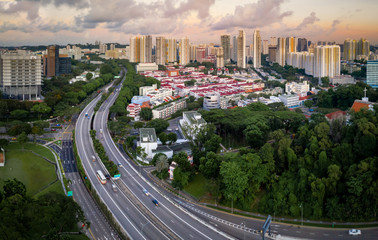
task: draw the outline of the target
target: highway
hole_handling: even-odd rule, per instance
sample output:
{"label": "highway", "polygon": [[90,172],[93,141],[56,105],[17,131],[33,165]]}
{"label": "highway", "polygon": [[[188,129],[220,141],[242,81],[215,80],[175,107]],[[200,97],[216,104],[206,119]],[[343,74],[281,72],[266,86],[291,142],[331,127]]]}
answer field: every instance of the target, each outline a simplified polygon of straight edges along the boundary
{"label": "highway", "polygon": [[[188,216],[189,212],[185,212],[179,209],[179,206],[169,199],[161,195],[161,194],[156,187],[148,183],[146,183],[134,167],[123,157],[122,153],[118,150],[113,141],[107,128],[107,121],[109,108],[112,106],[118,94],[115,94],[110,96],[96,114],[93,124],[94,128],[97,132],[97,137],[102,143],[110,159],[116,163],[120,163],[124,166],[119,169],[122,176],[117,182],[124,184],[128,187],[129,190],[145,207],[171,231],[180,239],[229,239],[232,238],[219,231],[215,227],[210,224],[205,225],[198,221],[199,219]],[[158,200],[160,206],[156,207],[152,202],[153,197]],[[141,189],[147,189],[151,196],[146,196]]]}
{"label": "highway", "polygon": [[90,223],[90,226],[88,230],[84,229],[90,239],[104,240],[109,239],[109,235],[113,237],[112,239],[120,239],[117,233],[107,221],[105,217],[89,193],[84,184],[77,170],[76,162],[74,156],[72,138],[72,130],[73,128],[71,124],[65,131],[62,135],[62,148],[54,144],[47,145],[59,154],[62,163],[66,178],[69,180],[69,185],[70,189],[73,193],[73,198],[80,206],[83,211],[86,218]]}

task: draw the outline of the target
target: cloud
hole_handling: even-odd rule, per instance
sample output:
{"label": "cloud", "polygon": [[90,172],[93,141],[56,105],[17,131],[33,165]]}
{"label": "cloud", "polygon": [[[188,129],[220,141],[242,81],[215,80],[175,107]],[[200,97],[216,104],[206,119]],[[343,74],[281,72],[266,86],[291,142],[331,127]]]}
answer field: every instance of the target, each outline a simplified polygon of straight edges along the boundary
{"label": "cloud", "polygon": [[165,4],[166,8],[164,12],[164,16],[166,17],[179,16],[186,13],[193,11],[196,11],[198,14],[198,18],[203,19],[209,16],[209,10],[211,6],[215,3],[215,0],[188,0],[185,2],[181,2],[181,4],[176,9],[174,6],[174,0],[166,0]]}
{"label": "cloud", "polygon": [[22,32],[27,33],[33,32],[33,29],[29,27],[31,26],[25,25],[18,25],[13,23],[5,22],[1,25],[0,26],[0,33],[6,32],[9,31],[18,31]]}
{"label": "cloud", "polygon": [[311,25],[318,21],[320,21],[320,19],[316,17],[316,13],[315,12],[311,12],[309,16],[303,19],[303,21],[295,28],[291,30],[301,30],[308,26],[309,25]]}
{"label": "cloud", "polygon": [[219,21],[210,27],[214,30],[219,30],[228,29],[236,27],[246,28],[248,29],[262,27],[270,25],[274,23],[281,22],[284,18],[292,15],[294,13],[291,11],[281,12],[281,5],[285,0],[260,0],[256,3],[246,4],[243,6],[237,6],[233,15],[228,15],[224,17]]}
{"label": "cloud", "polygon": [[67,30],[65,31],[81,32],[83,29],[74,25],[70,25],[63,22],[59,22],[55,23],[47,22],[49,23],[42,23],[37,26],[38,29],[44,31],[55,33],[57,32]]}
{"label": "cloud", "polygon": [[31,21],[36,20],[39,16],[39,4],[35,4],[34,2],[30,1],[20,1],[16,2],[0,2],[0,14],[8,14],[6,15],[18,14],[24,12],[27,14],[27,19]]}
{"label": "cloud", "polygon": [[335,19],[332,24],[330,31],[330,33],[332,33],[336,31],[336,26],[340,24],[342,22],[340,20],[336,19]]}

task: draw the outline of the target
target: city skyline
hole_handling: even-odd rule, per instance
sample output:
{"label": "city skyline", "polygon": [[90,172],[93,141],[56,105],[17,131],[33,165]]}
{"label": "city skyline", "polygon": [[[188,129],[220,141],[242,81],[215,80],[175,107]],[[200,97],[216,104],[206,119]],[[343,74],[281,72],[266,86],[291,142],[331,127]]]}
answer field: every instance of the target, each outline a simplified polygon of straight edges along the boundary
{"label": "city skyline", "polygon": [[366,0],[358,2],[347,0],[339,3],[321,0],[314,4],[298,0],[258,0],[254,1],[240,0],[231,3],[225,0],[186,0],[175,3],[169,0],[160,1],[142,0],[114,0],[108,1],[92,0],[62,1],[50,0],[34,1],[0,1],[0,41],[2,46],[10,46],[79,43],[93,43],[96,39],[105,42],[116,42],[129,44],[129,38],[138,35],[150,35],[154,38],[160,35],[168,37],[182,38],[187,37],[194,43],[220,43],[220,36],[227,34],[233,36],[237,35],[239,29],[245,30],[247,38],[247,43],[252,41],[253,31],[259,28],[262,40],[272,37],[286,37],[291,36],[304,37],[310,40],[335,41],[342,44],[346,38],[357,39],[364,37],[373,45],[378,43],[378,34],[374,27],[374,13],[378,8],[374,0]]}

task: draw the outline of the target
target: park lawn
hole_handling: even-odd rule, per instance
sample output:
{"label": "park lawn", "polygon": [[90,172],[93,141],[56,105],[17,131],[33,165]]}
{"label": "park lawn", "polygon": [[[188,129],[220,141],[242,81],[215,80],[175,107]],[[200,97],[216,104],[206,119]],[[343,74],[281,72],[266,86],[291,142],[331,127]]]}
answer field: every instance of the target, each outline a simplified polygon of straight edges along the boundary
{"label": "park lawn", "polygon": [[57,181],[45,189],[44,189],[33,196],[36,198],[38,198],[43,195],[49,192],[54,192],[64,195],[64,193],[61,182],[59,179],[58,181]]}
{"label": "park lawn", "polygon": [[[56,180],[55,166],[49,163],[42,158],[28,151],[21,151],[21,145],[17,143],[11,143],[6,147],[5,160],[5,167],[0,167],[0,187],[2,188],[5,180],[15,178],[24,183],[27,189],[27,196],[33,196],[46,186]],[[37,145],[31,146],[34,145],[29,143],[25,145],[25,149],[29,148],[39,152],[40,153],[45,152],[43,147]],[[52,184],[49,188],[54,186]]]}
{"label": "park lawn", "polygon": [[184,187],[184,191],[190,194],[198,199],[205,195],[206,191],[207,193],[206,186],[206,180],[202,174],[198,173],[193,177],[192,181],[188,183],[188,185]]}
{"label": "park lawn", "polygon": [[[50,161],[55,162],[55,158],[52,152],[47,148],[40,145],[35,144],[31,143],[25,143],[24,146],[24,148],[32,151],[45,157],[49,159]],[[21,148],[21,145],[19,145],[19,148]]]}

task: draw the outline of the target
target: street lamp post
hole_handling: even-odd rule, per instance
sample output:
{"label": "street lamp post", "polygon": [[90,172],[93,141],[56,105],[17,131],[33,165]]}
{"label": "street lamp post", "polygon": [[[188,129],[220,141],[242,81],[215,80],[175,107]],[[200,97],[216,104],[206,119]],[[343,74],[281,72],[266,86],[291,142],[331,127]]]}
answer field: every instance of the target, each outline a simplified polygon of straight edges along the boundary
{"label": "street lamp post", "polygon": [[303,227],[303,201],[300,206],[301,208],[301,224]]}

